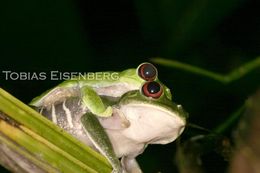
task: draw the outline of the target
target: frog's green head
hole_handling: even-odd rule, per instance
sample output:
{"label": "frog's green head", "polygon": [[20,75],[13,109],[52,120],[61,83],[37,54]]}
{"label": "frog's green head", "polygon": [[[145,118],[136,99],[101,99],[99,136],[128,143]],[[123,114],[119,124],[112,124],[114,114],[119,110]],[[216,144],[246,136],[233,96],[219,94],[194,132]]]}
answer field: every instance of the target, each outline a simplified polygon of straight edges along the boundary
{"label": "frog's green head", "polygon": [[130,83],[136,86],[137,86],[141,87],[145,82],[150,81],[155,81],[159,83],[162,87],[164,94],[168,99],[172,100],[172,96],[171,92],[169,88],[159,81],[158,76],[158,72],[156,68],[153,64],[147,62],[143,62],[145,63],[141,63],[136,69],[129,69],[125,70],[120,73],[120,81]]}
{"label": "frog's green head", "polygon": [[144,142],[156,144],[157,143],[161,144],[165,144],[174,141],[183,131],[186,124],[187,113],[183,109],[181,105],[177,105],[174,103],[166,96],[162,87],[159,83],[152,81],[154,82],[146,82],[142,87],[141,91],[139,90],[131,91],[123,95],[120,100],[119,105],[120,109],[129,121],[131,125],[129,130],[125,132],[129,137],[139,142]]}

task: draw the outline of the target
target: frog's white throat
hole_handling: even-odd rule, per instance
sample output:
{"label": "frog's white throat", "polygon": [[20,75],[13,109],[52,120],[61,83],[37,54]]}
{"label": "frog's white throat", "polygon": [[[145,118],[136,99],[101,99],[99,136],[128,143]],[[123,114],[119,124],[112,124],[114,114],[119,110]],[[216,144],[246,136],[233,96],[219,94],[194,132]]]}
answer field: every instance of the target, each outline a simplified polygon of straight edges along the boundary
{"label": "frog's white throat", "polygon": [[169,143],[175,140],[183,131],[186,123],[184,118],[179,115],[177,111],[176,112],[172,112],[164,108],[157,106],[146,104],[129,104],[126,106],[121,106],[120,110],[121,110],[125,117],[130,123],[131,125],[123,131],[124,135],[128,138],[141,143],[160,144],[164,144]]}

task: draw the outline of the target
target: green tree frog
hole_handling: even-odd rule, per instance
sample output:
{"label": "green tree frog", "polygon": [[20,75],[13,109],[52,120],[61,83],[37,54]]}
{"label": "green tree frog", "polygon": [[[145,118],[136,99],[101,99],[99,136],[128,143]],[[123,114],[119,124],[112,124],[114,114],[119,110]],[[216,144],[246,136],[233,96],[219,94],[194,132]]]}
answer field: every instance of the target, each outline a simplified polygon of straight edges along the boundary
{"label": "green tree frog", "polygon": [[[157,70],[152,64],[148,63],[142,63],[135,69],[128,69],[121,72],[103,72],[89,73],[83,76],[79,76],[63,82],[57,86],[45,92],[41,95],[32,100],[29,104],[36,107],[49,107],[54,104],[59,103],[65,100],[70,97],[80,97],[84,105],[94,114],[101,117],[108,117],[112,115],[112,110],[111,106],[105,106],[102,102],[100,95],[115,97],[120,97],[125,93],[131,90],[138,90],[145,81],[156,81],[160,83],[158,76]],[[171,99],[171,93],[169,89],[165,85],[161,84],[167,98]]]}
{"label": "green tree frog", "polygon": [[186,122],[187,114],[183,109],[181,105],[177,105],[168,98],[162,85],[155,81],[147,81],[137,90],[132,90],[125,93],[119,97],[100,95],[101,100],[105,106],[111,106],[112,110],[112,116],[108,117],[101,117],[94,114],[82,103],[80,97],[69,97],[61,102],[53,104],[49,107],[39,108],[45,116],[70,133],[80,140],[105,156],[110,162],[113,168],[113,173],[140,173],[142,172],[135,158],[142,153],[148,144],[166,144],[173,141],[183,132]]}

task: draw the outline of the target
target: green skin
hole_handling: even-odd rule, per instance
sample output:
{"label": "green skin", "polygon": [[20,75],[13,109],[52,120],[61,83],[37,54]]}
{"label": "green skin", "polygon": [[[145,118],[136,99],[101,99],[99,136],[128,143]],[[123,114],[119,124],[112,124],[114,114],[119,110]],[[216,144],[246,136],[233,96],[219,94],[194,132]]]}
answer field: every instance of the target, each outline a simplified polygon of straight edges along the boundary
{"label": "green skin", "polygon": [[[113,167],[113,173],[141,173],[142,171],[134,158],[144,151],[145,147],[149,144],[166,144],[173,141],[182,133],[186,123],[187,114],[180,105],[175,104],[163,94],[157,99],[145,96],[138,90],[130,91],[123,95],[117,102],[112,104],[113,116],[106,118],[97,118],[93,113],[87,113],[81,117],[81,121],[91,140],[99,150],[110,162]],[[118,158],[122,157],[120,165]],[[129,146],[125,146],[126,142]]]}
{"label": "green skin", "polygon": [[[101,117],[107,117],[112,116],[112,107],[103,105],[100,95],[115,97],[120,97],[125,93],[132,90],[139,90],[145,80],[141,78],[138,74],[137,70],[142,64],[140,64],[137,69],[129,69],[125,70],[121,72],[104,72],[88,73],[86,76],[82,77],[73,78],[69,80],[63,82],[57,86],[45,92],[41,95],[33,99],[29,104],[36,107],[48,107],[54,103],[61,102],[67,98],[72,97],[81,97],[84,105],[94,114]],[[155,81],[161,84],[165,93],[167,97],[171,100],[171,93],[169,89],[165,85],[160,82],[156,75]]]}
{"label": "green skin", "polygon": [[[91,142],[90,145],[95,146],[110,162],[113,168],[113,173],[138,173],[142,172],[135,160],[136,156],[143,152],[144,148],[150,143],[154,143],[163,144],[171,142],[177,138],[182,132],[186,123],[186,114],[181,107],[174,104],[171,100],[172,98],[170,90],[158,80],[157,75],[154,81],[158,82],[162,88],[163,94],[157,99],[144,96],[140,91],[142,86],[146,81],[138,76],[138,69],[128,69],[121,72],[105,72],[89,73],[83,77],[79,77],[63,82],[54,88],[49,90],[32,100],[31,105],[40,108],[49,109],[54,105],[58,104],[72,97],[80,98],[83,108],[87,110],[80,118],[81,124],[86,133],[85,133]],[[135,113],[127,112],[124,110],[131,110],[134,104],[133,112],[137,110],[143,110],[137,115],[142,115],[149,120],[136,125],[136,121],[132,122],[132,119],[136,117]],[[154,117],[163,115],[152,122],[152,117],[145,117],[154,114],[154,112],[158,112]],[[105,78],[100,79],[101,73],[106,73]],[[126,146],[124,141],[134,145]],[[104,97],[113,99],[110,103],[109,99],[104,99]],[[152,126],[158,130],[151,131]],[[116,78],[110,78],[114,73]],[[93,77],[87,78],[88,74]],[[147,128],[136,129],[140,127],[145,127]],[[122,157],[121,162],[117,159]],[[138,109],[135,109],[137,105]],[[140,133],[140,135],[135,134]]]}

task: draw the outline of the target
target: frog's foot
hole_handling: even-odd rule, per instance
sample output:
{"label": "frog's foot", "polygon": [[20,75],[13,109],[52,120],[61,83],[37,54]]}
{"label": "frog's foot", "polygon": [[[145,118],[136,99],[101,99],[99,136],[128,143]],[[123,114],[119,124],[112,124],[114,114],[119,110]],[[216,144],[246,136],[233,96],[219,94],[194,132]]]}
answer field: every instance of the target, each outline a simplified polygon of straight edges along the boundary
{"label": "frog's foot", "polygon": [[121,163],[124,171],[127,171],[122,173],[142,173],[142,171],[139,166],[135,158],[123,157],[122,156]]}
{"label": "frog's foot", "polygon": [[120,170],[116,169],[113,169],[111,173],[129,173],[121,169]]}

